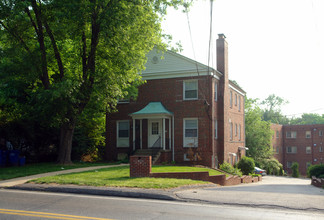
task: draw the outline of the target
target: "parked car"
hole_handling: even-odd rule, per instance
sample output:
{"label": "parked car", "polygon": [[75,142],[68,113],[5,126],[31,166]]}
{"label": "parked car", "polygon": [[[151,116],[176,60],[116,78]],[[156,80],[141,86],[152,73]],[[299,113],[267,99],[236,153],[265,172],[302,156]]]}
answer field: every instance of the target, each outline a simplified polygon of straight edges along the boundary
{"label": "parked car", "polygon": [[254,173],[257,174],[262,174],[260,175],[264,176],[266,175],[266,171],[258,167],[255,167],[254,169]]}

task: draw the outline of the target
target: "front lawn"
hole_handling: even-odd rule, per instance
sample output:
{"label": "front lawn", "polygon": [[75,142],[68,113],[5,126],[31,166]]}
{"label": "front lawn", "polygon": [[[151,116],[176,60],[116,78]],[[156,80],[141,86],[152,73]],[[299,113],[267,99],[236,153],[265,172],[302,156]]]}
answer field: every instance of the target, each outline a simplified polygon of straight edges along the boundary
{"label": "front lawn", "polygon": [[0,180],[12,179],[13,178],[28,176],[38,174],[57,171],[69,169],[73,169],[78,168],[93,166],[100,166],[109,165],[113,163],[83,163],[77,162],[79,163],[75,163],[72,165],[66,165],[64,166],[53,163],[47,163],[29,164],[24,166],[18,167],[1,167],[0,170]]}
{"label": "front lawn", "polygon": [[[151,178],[147,177],[143,178],[130,178],[129,166],[124,166],[120,167],[114,167],[90,171],[78,173],[60,175],[41,178],[30,181],[39,184],[49,184],[53,183],[58,184],[69,184],[80,185],[95,186],[118,187],[126,187],[147,188],[164,189],[169,188],[173,188],[188,185],[209,184],[209,182],[186,179],[160,178]],[[187,167],[163,166],[152,166],[152,172],[181,172],[202,171],[206,171],[207,168]]]}

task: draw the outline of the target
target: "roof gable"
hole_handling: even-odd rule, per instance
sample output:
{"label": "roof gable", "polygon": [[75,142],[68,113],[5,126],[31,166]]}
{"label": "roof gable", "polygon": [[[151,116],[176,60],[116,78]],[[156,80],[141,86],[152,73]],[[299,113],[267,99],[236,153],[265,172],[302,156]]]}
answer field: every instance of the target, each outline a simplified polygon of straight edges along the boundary
{"label": "roof gable", "polygon": [[203,64],[181,55],[168,50],[164,54],[156,49],[155,48],[147,54],[147,58],[146,69],[142,73],[143,79],[152,79],[182,77],[190,77],[202,75],[216,75],[216,71],[214,69]]}

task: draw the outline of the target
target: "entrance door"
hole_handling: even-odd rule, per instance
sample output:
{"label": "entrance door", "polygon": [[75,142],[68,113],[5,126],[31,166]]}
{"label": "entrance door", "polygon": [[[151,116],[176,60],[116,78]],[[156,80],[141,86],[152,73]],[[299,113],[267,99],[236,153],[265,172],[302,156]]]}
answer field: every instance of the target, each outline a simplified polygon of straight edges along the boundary
{"label": "entrance door", "polygon": [[162,144],[162,134],[161,136],[162,128],[162,123],[161,119],[155,119],[153,120],[148,120],[148,140],[149,148],[161,148]]}

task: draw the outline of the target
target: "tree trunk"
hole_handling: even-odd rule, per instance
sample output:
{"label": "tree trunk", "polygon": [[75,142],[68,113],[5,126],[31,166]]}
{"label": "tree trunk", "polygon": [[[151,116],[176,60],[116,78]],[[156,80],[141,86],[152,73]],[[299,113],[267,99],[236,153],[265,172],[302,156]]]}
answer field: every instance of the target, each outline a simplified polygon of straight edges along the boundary
{"label": "tree trunk", "polygon": [[57,163],[63,165],[72,164],[71,156],[72,146],[72,142],[75,126],[75,122],[67,122],[62,125],[60,129],[60,142],[58,158]]}

